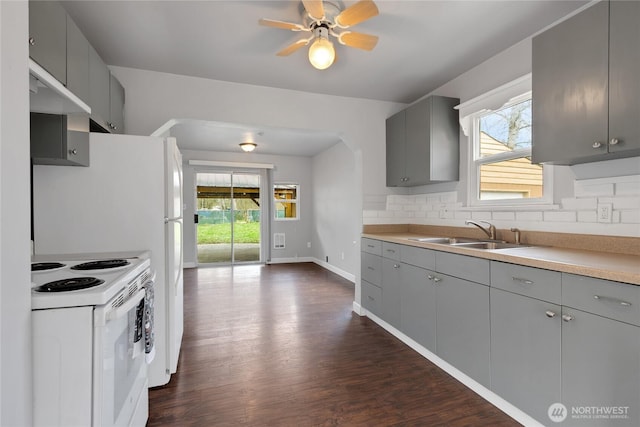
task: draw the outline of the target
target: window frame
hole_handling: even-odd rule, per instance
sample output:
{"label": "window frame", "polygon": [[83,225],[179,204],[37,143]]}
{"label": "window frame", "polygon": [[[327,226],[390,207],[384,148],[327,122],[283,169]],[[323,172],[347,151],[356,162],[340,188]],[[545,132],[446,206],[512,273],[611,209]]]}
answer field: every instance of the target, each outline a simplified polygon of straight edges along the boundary
{"label": "window frame", "polygon": [[[471,129],[468,136],[469,143],[468,160],[468,178],[467,201],[469,207],[505,207],[550,205],[553,201],[553,168],[549,165],[543,165],[543,196],[538,198],[504,199],[495,199],[483,200],[479,198],[480,174],[482,165],[495,163],[525,157],[531,157],[531,148],[519,149],[480,158],[480,119],[493,111],[497,111],[528,100],[532,100],[532,94],[530,90],[515,96],[509,96],[508,91],[513,85],[509,84],[505,86],[503,104],[496,108],[483,108],[469,115],[467,119]],[[487,94],[492,97],[492,102],[495,102],[496,95],[500,96],[500,88]]]}
{"label": "window frame", "polygon": [[[273,212],[274,216],[273,217],[274,221],[296,221],[300,220],[300,194],[301,188],[300,184],[288,182],[274,182],[272,186],[272,194]],[[281,199],[276,199],[276,186],[296,186],[296,199],[287,199],[287,203],[295,204],[296,206],[295,213],[296,211],[296,217],[277,217],[277,203],[281,202]]]}

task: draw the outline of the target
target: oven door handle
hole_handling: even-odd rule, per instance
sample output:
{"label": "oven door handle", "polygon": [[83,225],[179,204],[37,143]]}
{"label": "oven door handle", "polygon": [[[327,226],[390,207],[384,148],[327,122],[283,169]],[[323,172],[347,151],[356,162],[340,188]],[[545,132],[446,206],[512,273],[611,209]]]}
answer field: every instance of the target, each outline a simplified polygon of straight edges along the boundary
{"label": "oven door handle", "polygon": [[109,312],[106,317],[108,321],[115,320],[120,318],[128,313],[132,309],[138,305],[140,301],[144,299],[145,295],[145,289],[140,289],[134,296],[130,298],[120,306]]}

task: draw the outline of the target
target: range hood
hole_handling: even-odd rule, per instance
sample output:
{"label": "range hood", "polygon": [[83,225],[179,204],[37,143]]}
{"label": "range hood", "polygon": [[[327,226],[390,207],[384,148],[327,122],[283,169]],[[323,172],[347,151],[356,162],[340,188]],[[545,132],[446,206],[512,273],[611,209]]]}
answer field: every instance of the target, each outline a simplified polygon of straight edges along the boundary
{"label": "range hood", "polygon": [[57,114],[84,113],[91,114],[91,108],[83,101],[70,91],[43,68],[30,58],[29,61],[29,78],[30,100],[30,112]]}

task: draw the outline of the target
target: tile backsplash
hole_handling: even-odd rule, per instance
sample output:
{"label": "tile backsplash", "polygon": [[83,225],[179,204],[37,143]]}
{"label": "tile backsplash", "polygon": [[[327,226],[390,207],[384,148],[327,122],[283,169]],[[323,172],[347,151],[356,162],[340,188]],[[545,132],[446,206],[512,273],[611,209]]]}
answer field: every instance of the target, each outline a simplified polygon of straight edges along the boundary
{"label": "tile backsplash", "polygon": [[408,195],[369,195],[364,198],[363,224],[401,224],[408,223],[434,225],[463,225],[466,219],[490,221],[500,228],[516,227],[528,230],[640,237],[640,175],[578,180],[574,181],[574,196],[560,200],[559,204],[504,207],[468,207],[458,200],[458,193],[454,191],[448,192]]}

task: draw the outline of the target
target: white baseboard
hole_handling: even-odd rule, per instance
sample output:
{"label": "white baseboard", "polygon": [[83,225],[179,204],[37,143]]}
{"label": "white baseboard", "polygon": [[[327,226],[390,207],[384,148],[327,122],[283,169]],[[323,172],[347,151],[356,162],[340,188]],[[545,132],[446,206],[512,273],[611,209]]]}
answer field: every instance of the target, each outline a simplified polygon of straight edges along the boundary
{"label": "white baseboard", "polygon": [[183,264],[183,268],[196,268],[197,266],[198,265],[194,262],[184,262]]}
{"label": "white baseboard", "polygon": [[314,257],[313,262],[330,271],[346,279],[355,284],[355,275],[347,272],[332,265],[326,262]]}
{"label": "white baseboard", "polygon": [[271,264],[292,263],[314,262],[316,260],[312,257],[294,257],[290,258],[274,258],[267,262],[267,264]]}
{"label": "white baseboard", "polygon": [[[358,305],[361,312],[390,333],[424,357],[449,374],[490,403],[521,424],[528,427],[545,427],[541,423],[507,401],[450,364],[386,322],[367,310]],[[356,309],[356,304],[354,301],[354,310],[357,314],[361,314]]]}
{"label": "white baseboard", "polygon": [[366,310],[359,304],[355,301],[353,301],[353,307],[352,311],[359,315],[360,316],[365,316],[366,314]]}

